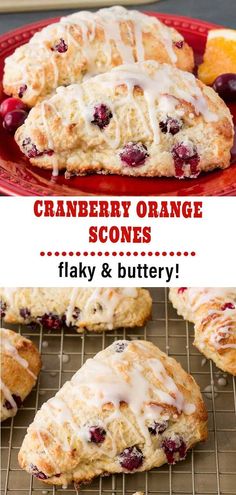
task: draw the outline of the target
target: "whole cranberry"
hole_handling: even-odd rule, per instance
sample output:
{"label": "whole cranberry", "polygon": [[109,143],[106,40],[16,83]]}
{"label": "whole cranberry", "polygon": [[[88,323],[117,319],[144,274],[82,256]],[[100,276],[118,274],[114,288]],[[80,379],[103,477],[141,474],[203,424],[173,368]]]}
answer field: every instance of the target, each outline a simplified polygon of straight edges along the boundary
{"label": "whole cranberry", "polygon": [[213,88],[225,102],[235,102],[236,100],[236,74],[234,73],[226,73],[218,76],[215,80],[213,84]]}
{"label": "whole cranberry", "polygon": [[27,118],[28,114],[25,110],[18,109],[7,113],[4,118],[3,121],[3,127],[9,132],[14,134],[17,129],[17,128],[21,126]]}
{"label": "whole cranberry", "polygon": [[21,110],[28,111],[28,107],[19,99],[17,98],[11,97],[6,99],[1,103],[0,108],[0,115],[4,118],[6,114],[13,111],[14,110]]}
{"label": "whole cranberry", "polygon": [[102,428],[98,426],[91,426],[89,429],[90,441],[97,444],[100,443],[104,442],[106,435],[106,431]]}
{"label": "whole cranberry", "polygon": [[184,460],[186,456],[187,452],[187,447],[182,437],[178,436],[174,437],[176,438],[166,438],[162,441],[161,446],[163,449],[165,453],[167,460],[168,464],[175,464],[176,461]]}
{"label": "whole cranberry", "polygon": [[108,125],[113,115],[109,107],[104,104],[99,104],[101,105],[96,105],[94,109],[93,120],[90,122],[95,125],[96,125],[101,129],[102,129]]}
{"label": "whole cranberry", "polygon": [[137,469],[142,465],[143,461],[143,456],[142,452],[138,447],[134,446],[127,448],[120,454],[119,459],[120,465],[125,469],[129,471],[133,471]]}
{"label": "whole cranberry", "polygon": [[146,159],[149,155],[147,151],[147,147],[144,144],[136,142],[128,142],[124,147],[120,153],[120,157],[122,161],[126,163],[129,166],[133,167],[143,165]]}

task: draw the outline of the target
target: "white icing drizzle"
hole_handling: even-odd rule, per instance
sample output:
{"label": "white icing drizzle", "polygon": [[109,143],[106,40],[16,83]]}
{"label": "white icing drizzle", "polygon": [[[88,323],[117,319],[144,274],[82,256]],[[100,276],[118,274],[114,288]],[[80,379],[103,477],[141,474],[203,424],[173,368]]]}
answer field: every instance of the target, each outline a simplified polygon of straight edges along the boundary
{"label": "white icing drizzle", "polygon": [[7,330],[6,330],[2,328],[1,331],[0,345],[3,352],[9,355],[16,361],[36,380],[37,380],[37,378],[33,372],[29,369],[29,365],[28,361],[21,357],[16,348],[11,342]]}
{"label": "white icing drizzle", "polygon": [[[187,402],[172,378],[168,374],[160,359],[147,359],[145,344],[139,341],[135,341],[136,345],[144,351],[144,357],[142,365],[134,356],[128,360],[126,352],[129,351],[129,344],[122,353],[116,352],[112,348],[116,343],[111,346],[112,352],[105,358],[101,352],[92,359],[88,359],[81,369],[72,377],[71,381],[66,383],[54,398],[45,403],[37,414],[31,428],[36,429],[38,436],[47,427],[46,421],[57,425],[60,433],[54,440],[60,442],[64,450],[68,451],[72,448],[74,441],[81,440],[81,449],[95,449],[94,444],[88,441],[89,437],[88,429],[90,425],[105,427],[115,419],[127,423],[127,427],[133,429],[137,435],[136,427],[132,425],[122,410],[121,403],[126,403],[136,419],[139,428],[139,432],[146,442],[151,443],[150,434],[148,430],[148,420],[169,419],[169,413],[164,412],[165,405],[175,407],[179,413],[192,414],[195,410],[195,405]],[[88,424],[84,424],[80,416],[80,410],[75,408],[72,410],[68,404],[82,402],[94,412],[94,419],[90,419]],[[107,431],[109,441],[109,449],[105,446],[99,445],[100,452],[112,457],[116,454],[116,447],[113,443],[109,431]],[[96,415],[101,411],[104,405],[109,403],[113,405],[103,421],[96,419]],[[62,430],[66,423],[70,431],[68,435],[68,429]],[[51,460],[50,454],[45,448],[45,452]],[[154,377],[150,381],[150,372]],[[144,367],[148,378],[144,374]],[[123,438],[123,445],[127,444]]]}
{"label": "white icing drizzle", "polygon": [[11,405],[13,410],[16,411],[17,409],[17,405],[12,396],[11,392],[4,382],[3,382],[1,378],[0,379],[0,389],[2,392],[5,399],[8,400]]}
{"label": "white icing drizzle", "polygon": [[[159,120],[157,114],[158,110],[162,112],[163,108],[174,109],[180,100],[190,103],[194,108],[197,115],[201,114],[208,123],[218,120],[218,116],[209,110],[207,100],[198,85],[195,77],[191,74],[180,71],[167,64],[160,64],[154,61],[122,65],[114,68],[110,71],[80,85],[75,84],[65,88],[58,88],[55,95],[51,97],[48,101],[60,117],[63,124],[68,124],[62,116],[60,110],[55,109],[62,97],[67,109],[73,108],[73,121],[83,119],[89,141],[97,136],[98,128],[92,124],[92,113],[97,102],[94,101],[94,92],[97,86],[103,88],[102,93],[107,96],[101,100],[112,110],[112,120],[115,127],[115,138],[109,136],[109,127],[104,129],[99,136],[113,148],[117,148],[120,144],[121,131],[120,125],[125,123],[118,123],[117,114],[120,106],[128,105],[136,111],[137,117],[142,124],[144,135],[149,136],[153,139],[154,144],[158,144],[160,140]],[[145,108],[134,94],[134,90],[137,86],[142,89],[148,112],[148,120],[145,114]],[[45,117],[42,105],[42,120],[49,147],[51,143],[51,137]],[[117,99],[115,95],[116,86],[125,85],[128,91],[124,96],[120,95]],[[68,121],[70,118],[70,111],[68,111]]]}
{"label": "white icing drizzle", "polygon": [[[157,19],[134,10],[128,10],[123,7],[117,6],[101,9],[94,13],[83,11],[61,18],[60,22],[48,26],[33,36],[29,42],[30,48],[34,54],[30,59],[30,71],[27,57],[15,60],[12,56],[7,59],[11,65],[17,64],[17,73],[21,72],[21,77],[12,83],[18,88],[21,84],[28,83],[27,90],[34,94],[40,94],[47,84],[46,68],[48,63],[52,65],[53,75],[52,88],[57,88],[60,76],[57,64],[58,53],[52,49],[52,39],[63,39],[67,45],[73,44],[78,50],[81,56],[81,65],[85,64],[85,70],[86,78],[109,69],[113,64],[113,48],[115,47],[121,59],[121,63],[131,63],[145,60],[143,37],[143,32],[153,32],[161,42],[169,57],[173,64],[178,60],[173,47],[173,35],[171,30]],[[98,61],[98,51],[94,43],[97,29],[102,30],[104,38],[103,45],[103,56],[106,60]],[[123,41],[121,33],[122,22],[126,24],[129,35],[128,43]],[[34,90],[29,83],[33,72],[37,73],[37,82],[41,87]],[[71,83],[75,82],[75,76],[71,70]],[[82,37],[82,42],[74,37],[74,32],[77,37]],[[83,70],[79,76],[83,78]],[[177,39],[182,39],[180,34]],[[67,70],[70,71],[70,63]]]}
{"label": "white icing drizzle", "polygon": [[235,334],[230,326],[224,326],[218,328],[210,334],[210,342],[217,350],[222,349],[228,349],[226,348],[236,349],[236,342],[235,344],[231,343],[227,344],[222,344],[221,341],[229,338]]}
{"label": "white icing drizzle", "polygon": [[188,302],[190,310],[194,313],[204,304],[208,303],[208,302],[217,298],[221,299],[223,302],[226,298],[228,302],[236,300],[236,289],[232,288],[187,288],[187,294]]}

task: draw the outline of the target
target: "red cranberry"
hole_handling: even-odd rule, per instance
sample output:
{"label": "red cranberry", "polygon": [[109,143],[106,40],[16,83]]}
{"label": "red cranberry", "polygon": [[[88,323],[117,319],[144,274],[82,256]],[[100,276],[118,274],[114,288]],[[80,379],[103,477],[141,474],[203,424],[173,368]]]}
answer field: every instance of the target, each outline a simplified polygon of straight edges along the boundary
{"label": "red cranberry", "polygon": [[190,172],[189,177],[195,178],[199,175],[200,171],[198,168],[198,166],[200,159],[195,146],[191,147],[182,143],[180,143],[173,146],[172,151],[172,155],[174,160],[175,168],[175,176],[180,179],[186,177],[184,166],[189,164]]}
{"label": "red cranberry", "polygon": [[34,464],[30,464],[30,469],[32,473],[33,476],[39,479],[44,480],[48,479],[49,477],[41,471],[38,470],[37,466],[33,465]]}
{"label": "red cranberry", "polygon": [[101,104],[96,106],[95,107],[93,117],[93,121],[92,119],[91,123],[96,125],[101,129],[102,129],[108,125],[113,115],[110,109],[105,104]]}
{"label": "red cranberry", "polygon": [[3,120],[3,127],[9,132],[14,134],[17,129],[17,128],[21,126],[27,118],[28,114],[25,110],[17,109],[6,114]]}
{"label": "red cranberry", "polygon": [[162,434],[168,427],[168,420],[167,422],[166,420],[160,423],[159,423],[155,421],[154,420],[153,424],[148,427],[149,432],[153,435]]}
{"label": "red cranberry", "polygon": [[41,317],[39,317],[39,320],[43,327],[50,330],[60,330],[62,326],[62,321],[59,317],[59,316],[49,313],[50,314],[45,314]]}
{"label": "red cranberry", "polygon": [[5,303],[2,301],[0,301],[0,318],[6,317],[5,316],[5,314],[7,307],[6,303]]}
{"label": "red cranberry", "polygon": [[50,49],[53,51],[57,51],[59,53],[64,53],[68,50],[68,46],[65,41],[61,38],[60,38],[59,42],[54,45],[55,46]]}
{"label": "red cranberry", "polygon": [[77,307],[75,307],[72,314],[72,318],[76,320],[78,320],[81,312],[79,308]]}
{"label": "red cranberry", "polygon": [[133,471],[137,469],[142,465],[143,461],[143,456],[142,452],[138,447],[134,446],[127,448],[120,454],[119,459],[120,465],[125,469],[129,471]]}
{"label": "red cranberry", "polygon": [[31,315],[31,311],[27,308],[21,308],[20,311],[20,316],[25,319],[28,319]]}
{"label": "red cranberry", "polygon": [[26,111],[29,109],[28,108],[22,101],[17,98],[11,97],[12,98],[8,98],[3,101],[0,106],[0,115],[4,118],[6,114],[13,111],[14,110],[22,110]]}
{"label": "red cranberry", "polygon": [[[21,400],[20,396],[16,395],[17,394],[12,394],[12,397],[16,404],[17,408],[20,408],[22,404],[22,400]],[[11,403],[7,400],[5,400],[4,404],[4,408],[5,406],[7,410],[9,410],[13,409],[13,407]]]}
{"label": "red cranberry", "polygon": [[179,40],[181,41],[174,42],[174,46],[179,49],[182,49],[184,44],[184,41],[183,40]]}
{"label": "red cranberry", "polygon": [[96,426],[92,426],[89,428],[90,440],[90,441],[97,444],[100,443],[104,442],[106,436],[106,432],[103,428]]}
{"label": "red cranberry", "polygon": [[165,121],[161,121],[159,124],[159,126],[162,132],[166,134],[167,133],[169,133],[173,135],[177,134],[180,130],[182,128],[183,122],[180,120],[169,117],[167,117]]}
{"label": "red cranberry", "polygon": [[138,166],[144,164],[144,163],[146,159],[149,155],[147,151],[147,147],[144,144],[135,142],[128,142],[124,147],[120,154],[120,159],[124,162],[129,166]]}
{"label": "red cranberry", "polygon": [[176,436],[173,440],[173,438],[165,438],[162,442],[161,446],[163,449],[165,453],[167,460],[168,464],[175,464],[176,461],[184,460],[186,457],[187,451],[187,447],[182,437],[180,437]]}
{"label": "red cranberry", "polygon": [[182,287],[178,289],[178,294],[180,294],[184,293],[187,289],[186,287]]}
{"label": "red cranberry", "polygon": [[229,302],[225,303],[223,306],[222,304],[221,310],[223,311],[227,309],[235,309],[235,305],[233,303]]}
{"label": "red cranberry", "polygon": [[22,98],[27,89],[27,85],[25,84],[23,85],[19,88],[18,94],[19,98]]}
{"label": "red cranberry", "polygon": [[39,151],[34,143],[32,143],[31,139],[28,137],[23,140],[22,145],[25,150],[26,154],[27,154],[28,158],[32,158],[39,157],[45,155],[49,155],[49,156],[53,155],[54,151],[53,150],[49,150]]}
{"label": "red cranberry", "polygon": [[236,74],[232,73],[225,73],[227,74],[222,74],[218,76],[215,80],[213,84],[213,88],[220,96],[224,101],[229,102],[235,102],[236,100]]}
{"label": "red cranberry", "polygon": [[122,353],[128,345],[128,341],[122,340],[124,341],[119,341],[115,342],[115,351],[119,353]]}

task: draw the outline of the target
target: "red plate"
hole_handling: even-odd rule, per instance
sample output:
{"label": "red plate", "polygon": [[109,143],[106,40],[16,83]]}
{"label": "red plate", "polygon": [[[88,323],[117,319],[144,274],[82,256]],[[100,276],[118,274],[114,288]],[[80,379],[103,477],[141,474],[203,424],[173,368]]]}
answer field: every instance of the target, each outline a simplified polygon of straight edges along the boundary
{"label": "red plate", "polygon": [[[66,180],[63,174],[56,178],[52,178],[50,172],[31,166],[29,162],[20,152],[13,139],[0,126],[0,191],[5,194],[25,196],[40,195],[128,195],[136,196],[161,195],[169,196],[176,195],[201,195],[236,195],[236,142],[234,148],[231,167],[223,171],[216,171],[201,175],[196,179],[179,180],[174,178],[136,178],[116,176],[91,175],[84,177],[78,177]],[[217,27],[221,27],[198,20],[179,16],[164,14],[157,14],[150,12],[150,14],[156,16],[167,25],[175,27],[185,38],[194,50],[196,62],[200,62],[205,46],[208,30]],[[5,57],[10,55],[17,47],[28,41],[34,33],[50,23],[57,22],[58,18],[35,23],[13,31],[0,37],[0,81],[2,76]],[[236,125],[236,104],[230,108]],[[4,97],[2,93],[0,100]]]}

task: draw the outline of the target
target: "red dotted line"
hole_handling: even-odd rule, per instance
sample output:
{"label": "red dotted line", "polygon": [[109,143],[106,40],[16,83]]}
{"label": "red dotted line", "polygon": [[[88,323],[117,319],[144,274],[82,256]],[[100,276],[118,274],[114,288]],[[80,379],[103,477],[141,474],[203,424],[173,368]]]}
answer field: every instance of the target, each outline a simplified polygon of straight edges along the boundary
{"label": "red dotted line", "polygon": [[115,251],[111,252],[106,251],[104,252],[99,251],[97,252],[92,251],[90,252],[85,251],[83,252],[76,251],[76,252],[69,251],[69,252],[62,251],[61,253],[57,251],[53,253],[53,252],[49,251],[47,252],[41,251],[39,255],[43,257],[46,256],[50,257],[53,256],[59,257],[60,256],[64,257],[67,256],[73,257],[71,256],[78,256],[76,257],[85,256],[107,256],[105,257],[112,256],[140,256],[138,255],[145,256],[172,256],[170,257],[176,256],[180,257],[181,256],[191,256],[193,257],[197,255],[195,251],[188,252],[186,251],[182,252],[178,251],[176,253],[172,251],[168,252],[165,251],[161,252],[157,251],[153,252],[152,251],[144,252],[145,251],[139,252],[136,251],[132,252],[128,251],[128,252],[121,251],[119,252]]}

